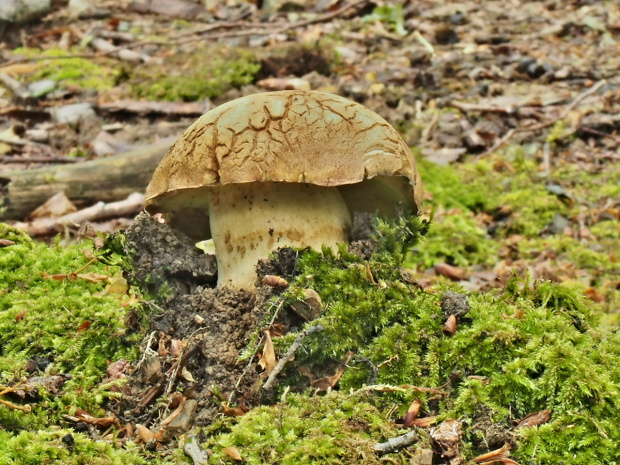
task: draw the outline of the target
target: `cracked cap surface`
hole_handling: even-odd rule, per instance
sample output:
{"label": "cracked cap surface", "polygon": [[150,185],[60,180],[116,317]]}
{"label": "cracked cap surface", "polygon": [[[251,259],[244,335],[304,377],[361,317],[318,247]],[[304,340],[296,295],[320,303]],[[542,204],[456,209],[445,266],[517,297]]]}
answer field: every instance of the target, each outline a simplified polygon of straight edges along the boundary
{"label": "cracked cap surface", "polygon": [[308,183],[323,186],[336,186],[352,184],[378,176],[400,176],[408,178],[414,203],[419,207],[422,199],[422,184],[411,152],[396,130],[376,113],[357,103],[334,94],[315,91],[280,91],[250,95],[228,102],[206,113],[190,126],[172,146],[156,170],[145,194],[146,209],[152,213],[168,211],[166,200],[183,191],[212,186],[263,181]]}

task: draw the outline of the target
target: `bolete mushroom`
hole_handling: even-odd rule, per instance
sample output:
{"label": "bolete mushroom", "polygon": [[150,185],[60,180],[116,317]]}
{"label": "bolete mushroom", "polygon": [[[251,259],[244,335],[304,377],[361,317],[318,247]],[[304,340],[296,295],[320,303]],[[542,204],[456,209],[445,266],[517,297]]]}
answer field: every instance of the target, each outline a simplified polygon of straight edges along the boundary
{"label": "bolete mushroom", "polygon": [[372,212],[385,217],[408,211],[415,214],[421,201],[422,185],[410,150],[395,129],[377,114],[357,103],[336,95],[315,91],[282,91],[250,95],[224,104],[208,112],[191,125],[170,149],[154,173],[145,195],[146,210],[150,213],[163,213],[170,224],[197,240],[214,239],[218,268],[218,285],[249,290],[256,285],[256,263],[280,247],[319,248],[348,242],[353,212]]}

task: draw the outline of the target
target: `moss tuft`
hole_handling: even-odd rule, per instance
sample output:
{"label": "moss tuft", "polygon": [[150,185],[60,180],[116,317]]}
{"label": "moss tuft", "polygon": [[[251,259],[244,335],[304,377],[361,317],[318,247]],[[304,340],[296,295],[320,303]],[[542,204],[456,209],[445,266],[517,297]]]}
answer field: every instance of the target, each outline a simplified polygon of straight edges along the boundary
{"label": "moss tuft", "polygon": [[27,79],[28,83],[44,79],[51,79],[58,82],[63,86],[75,86],[86,89],[103,90],[113,88],[117,73],[114,69],[115,61],[100,59],[96,60],[76,57],[64,58],[59,57],[71,55],[79,55],[85,52],[82,48],[76,47],[67,51],[56,48],[52,48],[45,50],[34,48],[18,48],[12,51],[11,55],[28,57],[41,56],[50,57],[50,60],[43,60],[33,67],[33,72]]}

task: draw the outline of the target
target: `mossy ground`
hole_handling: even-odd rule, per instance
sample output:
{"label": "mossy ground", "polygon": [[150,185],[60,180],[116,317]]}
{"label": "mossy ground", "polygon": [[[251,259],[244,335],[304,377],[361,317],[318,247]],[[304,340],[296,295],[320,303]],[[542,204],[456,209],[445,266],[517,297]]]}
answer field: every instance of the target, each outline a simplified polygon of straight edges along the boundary
{"label": "mossy ground", "polygon": [[[5,396],[1,399],[32,406],[29,414],[0,404],[0,464],[82,464],[147,463],[131,450],[114,449],[109,443],[93,440],[69,427],[62,419],[63,414],[73,414],[79,408],[95,416],[104,416],[104,400],[120,395],[101,383],[109,363],[122,359],[134,359],[138,354],[139,334],[128,335],[122,321],[127,308],[122,305],[128,297],[106,292],[106,287],[120,276],[120,269],[95,262],[80,272],[89,262],[87,255],[92,248],[89,244],[65,245],[48,245],[36,242],[4,225],[0,225],[0,237],[16,243],[0,250],[0,385],[13,387],[23,377],[66,374],[68,379],[57,395],[42,389],[24,398]],[[89,276],[85,278],[70,274],[77,272]]]}
{"label": "mossy ground", "polygon": [[[120,84],[128,83],[113,90],[117,99],[119,95],[128,98],[175,101],[198,101],[207,98],[216,98],[228,90],[252,83],[261,66],[255,56],[250,52],[242,49],[210,46],[211,47],[198,47],[190,52],[180,53],[176,51],[169,56],[142,64],[131,66],[110,58],[81,58],[88,50],[82,47],[75,47],[68,51],[56,48],[43,50],[35,48],[17,48],[10,53],[16,57],[50,57],[31,64],[13,69],[28,83],[44,79],[51,79],[59,83],[60,87],[107,91]],[[76,57],[61,58],[72,55]]]}
{"label": "mossy ground", "polygon": [[[344,253],[338,258],[325,249],[324,254],[309,251],[299,258],[299,276],[284,298],[294,299],[301,289],[309,287],[319,292],[328,309],[322,318],[307,325],[322,324],[326,329],[307,338],[293,365],[319,371],[336,360],[343,360],[350,350],[357,354],[339,382],[340,393],[350,403],[356,398],[347,392],[363,389],[378,392],[366,402],[384,414],[392,412],[390,420],[400,419],[414,399],[422,401],[422,416],[437,416],[435,423],[454,417],[463,423],[463,453],[468,460],[500,446],[481,425],[483,421],[517,438],[518,446],[511,456],[521,463],[552,464],[612,464],[620,461],[618,421],[620,370],[615,362],[620,354],[620,333],[602,324],[578,289],[548,282],[527,283],[515,278],[506,289],[493,293],[469,295],[471,310],[460,322],[455,334],[447,337],[442,330],[445,319],[439,304],[446,287],[443,283],[422,291],[404,280],[398,270],[398,260],[407,249],[407,236],[420,225],[402,222],[397,228],[381,228],[383,248],[368,263]],[[295,428],[298,397],[290,405],[286,403],[250,412],[241,421],[207,441],[216,451],[234,445],[247,463],[262,463],[271,453],[277,463],[298,463],[297,450],[314,435],[314,456],[303,456],[303,463],[360,463],[345,458],[336,436],[325,439],[322,432]],[[551,421],[539,426],[515,429],[516,421],[542,410],[552,410]],[[297,334],[290,334],[274,341],[278,353],[284,353]],[[281,388],[296,384],[301,376],[293,370],[281,381]],[[318,396],[306,400],[306,408],[320,410],[325,398]],[[338,421],[323,411],[320,423],[335,429]],[[294,414],[282,431],[276,427],[284,411]],[[281,432],[289,435],[289,447],[282,451]],[[366,408],[361,406],[359,412],[350,411],[348,421],[354,421]],[[371,437],[376,443],[385,439],[384,434]]]}
{"label": "mossy ground", "polygon": [[[279,390],[305,382],[295,367],[321,371],[353,350],[356,355],[338,384],[339,391],[324,395],[310,393],[288,394],[278,404],[257,408],[239,419],[224,419],[205,431],[204,445],[214,452],[214,463],[233,463],[224,448],[235,447],[247,463],[379,463],[371,445],[404,432],[394,425],[415,398],[422,402],[421,416],[437,416],[436,423],[451,417],[463,422],[463,454],[469,459],[500,446],[483,425],[491,425],[519,442],[511,457],[523,464],[611,464],[620,462],[618,423],[620,335],[614,328],[600,323],[599,305],[607,312],[617,307],[617,288],[612,286],[619,225],[604,199],[617,195],[618,168],[591,176],[562,165],[551,177],[540,177],[535,165],[516,151],[517,157],[508,161],[494,158],[456,167],[438,167],[421,161],[423,175],[436,203],[435,220],[422,242],[417,243],[425,227],[418,221],[379,226],[380,246],[368,262],[343,251],[339,257],[329,251],[301,253],[297,266],[299,274],[281,300],[293,300],[307,286],[319,292],[327,309],[319,321],[326,329],[306,339],[287,375],[280,378]],[[90,245],[41,245],[4,226],[0,236],[17,243],[0,250],[0,355],[1,384],[11,386],[23,376],[65,373],[72,375],[58,395],[44,392],[25,400],[4,396],[8,401],[31,403],[31,414],[0,406],[0,463],[185,463],[178,448],[170,455],[152,454],[130,442],[121,448],[74,431],[61,417],[81,408],[96,416],[105,416],[105,401],[118,395],[102,384],[108,364],[122,358],[136,360],[140,334],[129,334],[123,323],[125,298],[104,292],[106,286],[120,276],[120,268],[96,262],[81,272],[101,276],[91,281],[72,275],[89,262]],[[445,336],[440,299],[447,289],[459,290],[458,285],[440,281],[422,288],[401,273],[401,265],[423,269],[442,261],[470,269],[496,266],[509,240],[517,234],[522,238],[512,254],[534,262],[541,255],[557,266],[557,283],[514,279],[494,291],[469,293],[470,313],[460,320],[454,336]],[[591,238],[544,232],[554,215],[561,214],[572,222],[586,211],[601,213],[586,218]],[[514,421],[542,410],[553,410],[549,423],[515,430]],[[277,353],[283,354],[297,334],[274,339]],[[604,297],[602,306],[584,297],[584,290],[594,289]],[[581,267],[591,267],[592,273],[569,279]],[[556,182],[569,197],[547,187]],[[425,448],[430,442],[421,428]],[[56,273],[71,279],[52,279]],[[25,370],[35,363],[35,373]],[[430,393],[415,387],[439,390]]]}
{"label": "mossy ground", "polygon": [[[482,160],[451,166],[439,166],[420,159],[422,176],[436,206],[433,228],[416,255],[412,255],[406,266],[423,270],[442,262],[461,267],[466,270],[500,270],[528,268],[538,276],[558,282],[567,282],[579,287],[601,306],[608,322],[617,322],[620,308],[620,290],[618,284],[618,268],[620,244],[620,215],[613,199],[620,197],[620,165],[608,164],[601,171],[594,166],[585,170],[577,164],[561,160],[550,174],[543,174],[529,147],[512,146],[504,152]],[[557,216],[566,220],[564,230],[554,230],[552,224]]]}
{"label": "mossy ground", "polygon": [[[113,87],[118,73],[115,60],[109,59],[101,59],[95,60],[78,57],[86,51],[79,47],[75,47],[68,51],[56,48],[51,48],[44,50],[33,48],[19,48],[12,51],[12,56],[33,57],[49,57],[49,60],[42,60],[24,69],[29,72],[24,77],[27,82],[32,82],[44,79],[50,79],[59,82],[61,87],[74,87],[85,89],[105,90]],[[76,55],[76,57],[66,58],[61,58],[70,55]]]}
{"label": "mossy ground", "polygon": [[129,82],[133,94],[138,97],[153,100],[188,101],[196,101],[208,98],[214,98],[233,88],[237,88],[252,82],[261,67],[252,53],[241,49],[227,49],[221,46],[214,50],[213,46],[198,47],[190,53],[176,53],[168,58],[161,65],[149,64],[142,65],[131,71]]}

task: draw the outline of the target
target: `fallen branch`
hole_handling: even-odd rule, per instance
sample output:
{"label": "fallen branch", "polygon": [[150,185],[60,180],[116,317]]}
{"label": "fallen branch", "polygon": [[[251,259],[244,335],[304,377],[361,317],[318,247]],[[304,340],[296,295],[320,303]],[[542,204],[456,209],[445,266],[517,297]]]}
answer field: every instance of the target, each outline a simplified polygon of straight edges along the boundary
{"label": "fallen branch", "polygon": [[122,154],[69,165],[53,166],[29,170],[21,170],[0,175],[0,221],[11,219],[22,220],[35,209],[57,193],[62,192],[79,208],[101,201],[108,203],[124,199],[134,192],[143,191],[150,180],[155,169],[174,139],[170,138],[149,146],[133,150]]}
{"label": "fallen branch", "polygon": [[376,453],[383,454],[392,453],[410,445],[420,440],[420,437],[417,431],[411,431],[403,435],[393,438],[388,439],[386,442],[376,444],[373,448]]}
{"label": "fallen branch", "polygon": [[301,346],[304,340],[309,335],[321,331],[325,329],[322,325],[318,324],[318,325],[313,326],[303,332],[299,335],[297,337],[285,355],[279,360],[277,365],[276,365],[263,386],[263,390],[269,390],[275,382],[276,377],[283,369],[286,363],[291,360],[296,352]]}

